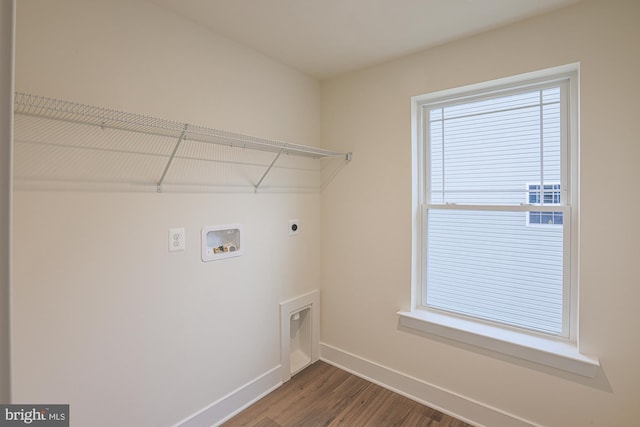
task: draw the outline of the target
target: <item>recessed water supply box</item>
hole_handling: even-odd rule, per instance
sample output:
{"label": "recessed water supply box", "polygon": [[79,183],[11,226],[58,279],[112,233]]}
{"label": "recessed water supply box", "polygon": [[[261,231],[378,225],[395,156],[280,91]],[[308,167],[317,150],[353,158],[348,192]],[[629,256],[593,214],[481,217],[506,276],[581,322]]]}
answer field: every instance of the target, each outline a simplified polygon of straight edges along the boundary
{"label": "recessed water supply box", "polygon": [[242,225],[234,224],[236,225],[229,225],[207,226],[202,229],[202,261],[206,262],[216,260],[239,256],[243,254],[244,249],[242,241]]}

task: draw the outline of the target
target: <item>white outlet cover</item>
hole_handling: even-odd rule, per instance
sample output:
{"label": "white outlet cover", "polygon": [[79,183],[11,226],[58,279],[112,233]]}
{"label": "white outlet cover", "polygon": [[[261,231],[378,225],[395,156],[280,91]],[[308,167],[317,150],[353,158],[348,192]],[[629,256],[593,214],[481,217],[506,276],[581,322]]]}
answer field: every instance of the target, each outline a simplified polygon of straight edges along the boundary
{"label": "white outlet cover", "polygon": [[290,219],[289,222],[289,228],[288,226],[289,234],[290,236],[297,235],[300,233],[300,220],[298,219]]}
{"label": "white outlet cover", "polygon": [[170,228],[168,235],[168,249],[170,252],[177,251],[185,251],[185,228]]}

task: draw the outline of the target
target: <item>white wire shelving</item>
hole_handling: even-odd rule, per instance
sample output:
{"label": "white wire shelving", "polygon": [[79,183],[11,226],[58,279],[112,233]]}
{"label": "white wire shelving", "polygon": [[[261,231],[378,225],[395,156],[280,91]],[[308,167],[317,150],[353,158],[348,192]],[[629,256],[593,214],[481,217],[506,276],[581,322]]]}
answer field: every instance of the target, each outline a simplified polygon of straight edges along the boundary
{"label": "white wire shelving", "polygon": [[[208,192],[211,188],[224,188],[228,191],[249,189],[256,191],[264,187],[297,188],[322,190],[351,158],[351,154],[253,136],[201,126],[17,92],[14,103],[16,180],[27,182],[53,182],[116,183],[152,187],[159,193],[167,188],[201,188]],[[332,167],[317,166],[318,160],[337,160]],[[270,184],[264,185],[273,174]]]}

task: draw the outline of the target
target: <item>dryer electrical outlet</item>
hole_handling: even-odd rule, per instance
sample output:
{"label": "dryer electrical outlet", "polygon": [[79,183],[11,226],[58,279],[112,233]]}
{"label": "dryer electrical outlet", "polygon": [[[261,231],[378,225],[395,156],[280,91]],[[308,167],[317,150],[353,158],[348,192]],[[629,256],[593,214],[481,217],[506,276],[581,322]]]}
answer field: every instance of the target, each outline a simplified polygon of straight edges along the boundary
{"label": "dryer electrical outlet", "polygon": [[299,234],[300,230],[300,220],[298,219],[290,219],[289,222],[288,229],[288,233],[291,237],[292,236]]}

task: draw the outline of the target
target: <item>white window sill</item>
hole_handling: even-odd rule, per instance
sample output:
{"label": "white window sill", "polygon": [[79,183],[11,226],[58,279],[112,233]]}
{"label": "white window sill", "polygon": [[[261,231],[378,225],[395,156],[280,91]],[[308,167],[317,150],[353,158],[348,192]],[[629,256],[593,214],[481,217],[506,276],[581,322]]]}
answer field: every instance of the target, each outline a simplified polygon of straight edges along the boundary
{"label": "white window sill", "polygon": [[587,356],[580,353],[575,343],[532,335],[473,321],[424,310],[398,311],[401,326],[444,337],[490,350],[584,376],[593,378],[600,365],[598,358]]}

